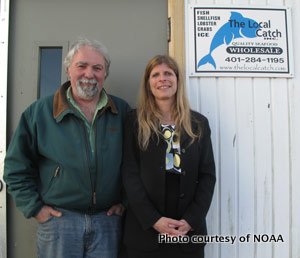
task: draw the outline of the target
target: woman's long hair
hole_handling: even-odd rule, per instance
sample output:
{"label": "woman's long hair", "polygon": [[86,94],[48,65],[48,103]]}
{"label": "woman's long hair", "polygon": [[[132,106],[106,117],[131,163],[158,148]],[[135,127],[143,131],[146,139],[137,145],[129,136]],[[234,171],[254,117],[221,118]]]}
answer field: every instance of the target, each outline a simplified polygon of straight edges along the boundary
{"label": "woman's long hair", "polygon": [[175,60],[169,56],[163,55],[157,55],[150,60],[147,65],[145,70],[139,95],[137,108],[138,130],[138,142],[141,149],[144,150],[147,148],[152,132],[159,138],[160,130],[160,120],[162,119],[162,115],[157,105],[154,97],[150,89],[149,79],[151,71],[158,65],[165,64],[171,69],[173,70],[177,78],[177,90],[175,98],[175,102],[172,108],[172,117],[175,122],[175,127],[176,133],[180,136],[184,132],[190,136],[192,142],[199,136],[192,131],[191,122],[191,116],[190,107],[187,98],[184,84],[181,77],[178,66]]}

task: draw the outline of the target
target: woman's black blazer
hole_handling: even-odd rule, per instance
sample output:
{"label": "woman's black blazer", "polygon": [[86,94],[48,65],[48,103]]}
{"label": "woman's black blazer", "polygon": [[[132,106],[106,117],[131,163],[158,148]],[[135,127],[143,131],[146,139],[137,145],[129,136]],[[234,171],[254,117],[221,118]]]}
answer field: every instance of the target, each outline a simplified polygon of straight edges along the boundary
{"label": "woman's black blazer", "polygon": [[[158,246],[158,234],[152,227],[155,222],[165,214],[165,160],[166,144],[163,138],[158,139],[153,135],[150,140],[147,149],[143,152],[139,147],[137,141],[137,124],[136,111],[134,110],[128,113],[124,131],[122,177],[128,201],[128,207],[125,221],[124,236],[125,245],[131,248],[142,250],[155,250]],[[193,230],[189,232],[189,235],[207,235],[205,218],[211,203],[216,179],[215,174],[215,167],[208,120],[202,115],[191,110],[192,124],[192,128],[195,133],[201,132],[199,139],[191,143],[190,138],[185,134],[180,137],[181,159],[181,168],[183,174],[180,179],[180,197],[178,207],[178,214],[190,224]],[[195,249],[200,244],[182,244],[182,248],[187,251]]]}

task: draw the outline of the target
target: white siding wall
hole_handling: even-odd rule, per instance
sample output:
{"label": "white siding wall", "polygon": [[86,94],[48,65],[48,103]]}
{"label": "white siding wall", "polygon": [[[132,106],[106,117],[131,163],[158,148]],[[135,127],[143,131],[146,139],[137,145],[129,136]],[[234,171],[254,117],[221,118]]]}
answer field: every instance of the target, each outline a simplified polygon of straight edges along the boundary
{"label": "white siding wall", "polygon": [[6,152],[6,118],[7,96],[7,73],[8,51],[8,32],[9,4],[9,0],[0,0],[0,119],[1,123],[0,130],[0,185],[0,246],[0,258],[6,258],[7,247],[6,246],[7,243],[6,234],[7,229],[6,224],[6,189],[2,179],[3,173],[4,159]]}
{"label": "white siding wall", "polygon": [[[217,181],[213,203],[208,215],[208,229],[210,235],[233,235],[238,237],[248,234],[281,234],[285,243],[256,243],[252,241],[248,243],[222,244],[215,243],[206,245],[206,258],[300,258],[300,189],[298,185],[300,181],[300,67],[297,62],[300,58],[300,24],[300,0],[185,0],[185,8],[189,4],[208,4],[212,6],[224,5],[229,6],[290,6],[292,11],[293,49],[295,64],[295,75],[292,79],[280,78],[248,78],[200,77],[187,79],[189,98],[193,109],[198,110],[208,118],[212,131],[212,138],[217,171]],[[190,53],[187,45],[186,53]]]}

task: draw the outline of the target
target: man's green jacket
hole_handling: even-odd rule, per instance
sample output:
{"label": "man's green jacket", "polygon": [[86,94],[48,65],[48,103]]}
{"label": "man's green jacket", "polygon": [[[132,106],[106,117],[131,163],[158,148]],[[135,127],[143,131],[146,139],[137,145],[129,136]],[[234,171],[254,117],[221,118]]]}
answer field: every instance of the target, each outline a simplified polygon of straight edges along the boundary
{"label": "man's green jacket", "polygon": [[120,168],[122,160],[122,143],[124,118],[129,108],[128,104],[122,99],[108,95],[108,102],[105,107],[98,112],[95,122],[95,154],[91,153],[89,138],[85,124],[78,111],[71,107],[66,98],[66,89],[71,86],[68,81],[52,96],[38,100],[26,109],[22,115],[17,129],[9,146],[5,160],[4,173],[4,179],[7,184],[8,191],[13,197],[17,206],[27,218],[34,216],[39,212],[43,205],[48,205],[76,211],[92,213],[109,209],[112,205],[122,202],[122,194]]}

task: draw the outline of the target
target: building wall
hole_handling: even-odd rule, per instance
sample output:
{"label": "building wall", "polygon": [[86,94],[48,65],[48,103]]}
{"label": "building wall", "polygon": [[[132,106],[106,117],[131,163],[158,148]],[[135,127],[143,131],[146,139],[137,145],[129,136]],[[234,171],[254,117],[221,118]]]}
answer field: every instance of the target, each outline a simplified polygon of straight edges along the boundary
{"label": "building wall", "polygon": [[[212,6],[223,5],[235,7],[239,5],[252,6],[290,6],[292,11],[293,46],[295,74],[293,78],[242,78],[228,77],[188,78],[188,91],[192,107],[208,117],[212,131],[212,137],[218,177],[213,203],[208,216],[209,234],[241,236],[248,234],[282,234],[285,243],[253,243],[221,244],[215,243],[206,245],[206,258],[300,258],[300,197],[300,189],[297,185],[300,179],[300,68],[297,62],[300,57],[299,44],[300,4],[298,0],[184,0],[185,6],[189,3],[207,4]],[[10,40],[10,57],[9,98],[8,112],[9,116],[9,137],[13,131],[21,111],[36,98],[36,89],[31,86],[34,82],[30,64],[21,60],[31,60],[33,41],[67,41],[75,39],[79,31],[85,31],[82,36],[101,37],[113,52],[112,69],[119,69],[120,73],[112,74],[109,83],[112,92],[118,95],[128,95],[129,103],[134,104],[135,94],[139,81],[139,75],[132,79],[123,67],[132,69],[132,64],[128,66],[128,60],[133,60],[137,68],[134,73],[140,75],[148,58],[157,51],[166,52],[166,43],[161,44],[159,51],[153,44],[163,38],[166,28],[162,18],[155,20],[163,27],[162,31],[147,37],[129,51],[119,47],[121,42],[125,46],[130,45],[130,39],[135,38],[142,31],[137,27],[131,32],[130,37],[122,37],[129,28],[116,16],[114,27],[104,26],[107,30],[100,26],[98,31],[86,30],[87,26],[79,23],[75,26],[64,19],[67,11],[76,9],[75,1],[14,0],[12,6]],[[24,219],[9,201],[9,235],[8,247],[11,258],[24,257],[34,257],[35,223]],[[142,27],[144,32],[153,32],[153,20],[149,17],[150,27]],[[33,31],[41,30],[38,38],[32,38]],[[45,17],[56,17],[49,26]],[[109,9],[122,11],[119,4]],[[125,80],[127,84],[119,89],[114,85],[121,85]],[[130,17],[130,24],[135,24],[134,17]],[[36,22],[32,23],[32,19],[45,22],[46,24]],[[118,42],[112,35],[120,35]],[[62,34],[55,38],[56,30]],[[139,8],[146,9],[144,2]],[[139,52],[138,59],[133,55]],[[106,20],[111,20],[109,13]],[[24,84],[24,80],[31,82]]]}
{"label": "building wall", "polygon": [[5,258],[7,250],[7,241],[6,234],[7,230],[6,223],[6,188],[2,178],[3,172],[3,163],[6,151],[6,118],[7,96],[7,73],[8,51],[8,42],[9,4],[9,0],[0,0],[0,64],[0,115],[1,119],[0,134],[0,233],[0,258]]}
{"label": "building wall", "polygon": [[[209,120],[212,131],[212,138],[217,171],[217,181],[213,203],[208,216],[209,234],[241,236],[259,234],[282,235],[284,242],[254,243],[251,237],[248,243],[223,244],[217,243],[208,244],[206,250],[206,258],[300,258],[300,221],[300,189],[298,185],[300,178],[300,70],[298,62],[300,55],[299,44],[300,4],[298,0],[214,0],[199,1],[187,0],[184,5],[193,4],[215,6],[251,6],[266,7],[290,5],[292,12],[292,18],[294,69],[295,73],[293,78],[273,78],[201,77],[187,77],[188,92],[192,107],[205,115]],[[187,45],[186,54],[190,51]]]}

